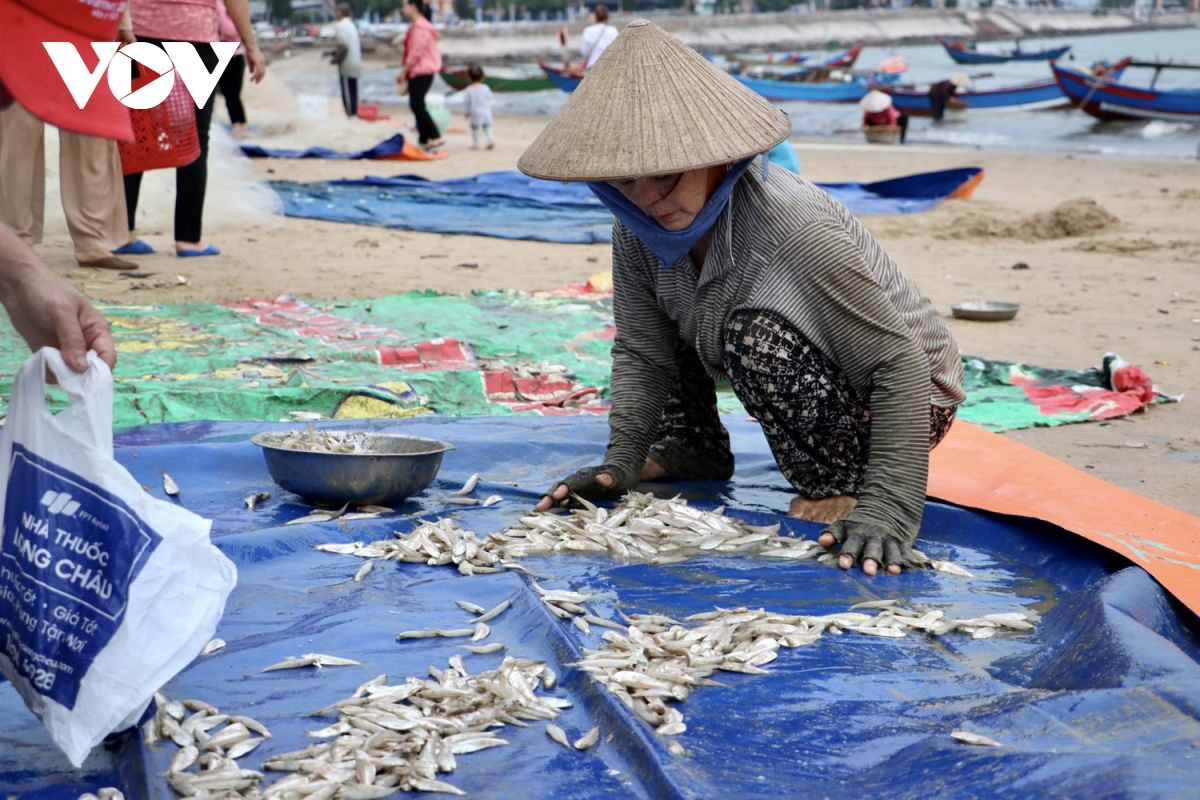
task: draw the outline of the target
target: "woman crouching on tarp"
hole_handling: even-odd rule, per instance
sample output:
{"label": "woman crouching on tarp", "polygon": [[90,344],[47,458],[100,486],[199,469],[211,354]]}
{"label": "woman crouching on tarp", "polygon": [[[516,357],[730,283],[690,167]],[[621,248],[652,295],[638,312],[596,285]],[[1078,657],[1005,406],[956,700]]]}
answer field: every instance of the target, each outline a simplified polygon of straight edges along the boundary
{"label": "woman crouching on tarp", "polygon": [[893,575],[914,562],[912,548],[923,514],[929,450],[945,436],[964,397],[959,352],[949,330],[929,301],[842,205],[798,176],[755,158],[789,136],[787,116],[654,25],[642,19],[629,24],[518,163],[527,175],[559,181],[585,181],[616,217],[613,231],[614,339],[609,446],[603,465],[580,470],[551,488],[537,508],[568,504],[570,496],[616,499],[645,479],[729,480],[735,468],[728,435],[717,415],[714,377],[727,377],[740,401],[758,419],[780,469],[797,491],[790,515],[829,524],[819,540],[826,547],[841,542],[840,566],[848,569],[857,561],[870,576],[882,565]]}

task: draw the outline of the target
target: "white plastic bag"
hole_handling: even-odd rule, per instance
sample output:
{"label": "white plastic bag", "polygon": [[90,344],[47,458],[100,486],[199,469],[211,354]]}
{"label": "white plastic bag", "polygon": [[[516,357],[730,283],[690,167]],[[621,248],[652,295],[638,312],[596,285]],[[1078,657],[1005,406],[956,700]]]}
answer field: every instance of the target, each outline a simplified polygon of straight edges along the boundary
{"label": "white plastic bag", "polygon": [[[57,350],[46,348],[31,356],[17,373],[0,446],[0,668],[76,767],[106,735],[135,724],[157,690],[193,659],[214,633],[236,579],[236,567],[209,541],[210,522],[172,503],[152,498],[112,455],[112,376],[106,365],[89,352],[89,369],[81,375],[68,367]],[[70,399],[70,406],[55,416],[45,406],[45,369],[51,370]]]}

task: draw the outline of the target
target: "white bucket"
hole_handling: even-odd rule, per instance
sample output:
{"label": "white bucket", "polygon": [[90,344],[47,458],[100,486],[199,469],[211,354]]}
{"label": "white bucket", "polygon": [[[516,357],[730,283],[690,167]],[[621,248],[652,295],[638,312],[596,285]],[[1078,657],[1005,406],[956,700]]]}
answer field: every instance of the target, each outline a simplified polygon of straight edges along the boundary
{"label": "white bucket", "polygon": [[301,94],[297,96],[298,117],[303,120],[323,120],[329,118],[329,98],[322,95]]}

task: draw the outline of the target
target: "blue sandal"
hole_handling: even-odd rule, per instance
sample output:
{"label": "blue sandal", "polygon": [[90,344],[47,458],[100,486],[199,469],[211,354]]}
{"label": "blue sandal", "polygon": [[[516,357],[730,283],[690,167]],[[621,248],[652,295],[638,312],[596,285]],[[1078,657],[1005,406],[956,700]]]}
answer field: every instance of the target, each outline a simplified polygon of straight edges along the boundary
{"label": "blue sandal", "polygon": [[133,242],[111,251],[115,255],[146,255],[155,253],[154,248],[143,240],[138,239]]}
{"label": "blue sandal", "polygon": [[176,250],[176,256],[186,258],[194,257],[215,256],[221,253],[220,249],[214,245],[210,245],[202,250]]}

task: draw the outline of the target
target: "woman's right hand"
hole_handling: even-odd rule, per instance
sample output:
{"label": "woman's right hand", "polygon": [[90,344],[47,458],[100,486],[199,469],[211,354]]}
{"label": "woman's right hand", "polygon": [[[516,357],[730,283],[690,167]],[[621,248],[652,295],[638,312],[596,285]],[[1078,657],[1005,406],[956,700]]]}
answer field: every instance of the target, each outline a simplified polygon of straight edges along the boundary
{"label": "woman's right hand", "polygon": [[603,465],[580,469],[547,491],[535,507],[535,511],[546,511],[553,507],[566,507],[572,503],[572,494],[590,500],[617,500],[638,485],[638,476],[635,472],[629,473],[613,465]]}

